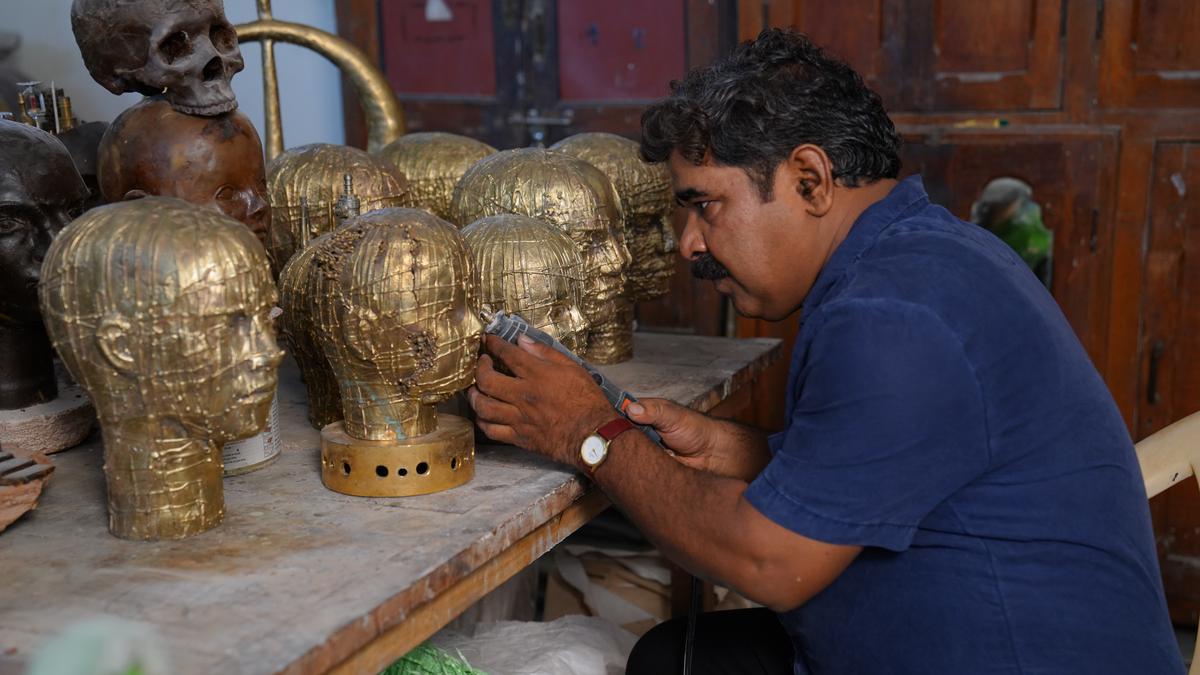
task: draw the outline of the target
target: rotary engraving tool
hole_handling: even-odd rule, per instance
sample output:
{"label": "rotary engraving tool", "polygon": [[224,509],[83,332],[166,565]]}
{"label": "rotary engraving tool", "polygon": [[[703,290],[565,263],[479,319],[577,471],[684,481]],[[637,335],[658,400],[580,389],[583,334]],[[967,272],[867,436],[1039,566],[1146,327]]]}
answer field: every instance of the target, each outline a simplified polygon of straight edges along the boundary
{"label": "rotary engraving tool", "polygon": [[[628,418],[627,407],[631,404],[637,402],[636,398],[604,376],[599,370],[578,356],[552,336],[530,325],[518,315],[507,314],[502,310],[492,313],[485,310],[480,312],[480,316],[486,324],[485,332],[496,336],[516,346],[520,335],[525,335],[536,342],[553,348],[584,368],[601,389],[609,402],[619,412]],[[635,424],[650,440],[665,448],[662,438],[656,430],[649,426]]]}

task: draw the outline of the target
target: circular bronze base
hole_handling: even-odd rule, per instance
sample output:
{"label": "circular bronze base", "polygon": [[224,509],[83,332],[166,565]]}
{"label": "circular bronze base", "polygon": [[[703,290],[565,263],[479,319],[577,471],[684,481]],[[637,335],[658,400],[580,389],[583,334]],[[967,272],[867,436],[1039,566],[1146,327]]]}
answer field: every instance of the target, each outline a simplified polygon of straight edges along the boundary
{"label": "circular bronze base", "polygon": [[451,415],[438,415],[436,429],[431,433],[411,439],[378,441],[356,439],[346,435],[341,421],[326,426],[321,432],[322,460],[322,480],[327,489],[355,496],[380,497],[408,496],[432,493],[462,485],[470,481],[475,470],[473,426],[465,419]]}

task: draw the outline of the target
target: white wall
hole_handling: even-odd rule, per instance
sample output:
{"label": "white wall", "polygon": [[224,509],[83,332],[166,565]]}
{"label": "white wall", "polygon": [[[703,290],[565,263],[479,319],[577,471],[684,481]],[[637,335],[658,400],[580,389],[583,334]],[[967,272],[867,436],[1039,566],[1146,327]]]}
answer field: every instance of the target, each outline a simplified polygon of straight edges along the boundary
{"label": "white wall", "polygon": [[[71,97],[76,116],[83,121],[110,121],[126,108],[141,100],[137,94],[113,95],[92,80],[83,64],[70,27],[70,0],[0,0],[0,13],[3,29],[22,34],[22,45],[10,61],[32,79],[56,81]],[[289,147],[316,142],[344,143],[344,134],[340,82],[337,69],[321,56],[293,45],[276,44],[276,60],[280,83],[285,145]],[[241,45],[246,67],[233,81],[241,109],[253,120],[261,135],[263,128],[263,103],[261,69],[261,50],[256,42]],[[273,4],[275,18],[309,25],[336,33],[334,0],[276,0]],[[255,0],[225,0],[227,17],[236,24],[256,19]]]}

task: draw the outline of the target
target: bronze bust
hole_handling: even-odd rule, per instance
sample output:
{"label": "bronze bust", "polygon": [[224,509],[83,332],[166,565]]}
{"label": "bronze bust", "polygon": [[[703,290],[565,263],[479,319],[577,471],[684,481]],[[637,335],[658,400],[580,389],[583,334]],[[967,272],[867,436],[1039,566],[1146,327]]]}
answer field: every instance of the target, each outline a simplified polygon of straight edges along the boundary
{"label": "bronze bust", "polygon": [[54,399],[57,392],[51,349],[38,308],[37,286],[43,259],[52,239],[80,212],[89,193],[66,148],[52,134],[15,122],[0,120],[0,409],[17,409]]}

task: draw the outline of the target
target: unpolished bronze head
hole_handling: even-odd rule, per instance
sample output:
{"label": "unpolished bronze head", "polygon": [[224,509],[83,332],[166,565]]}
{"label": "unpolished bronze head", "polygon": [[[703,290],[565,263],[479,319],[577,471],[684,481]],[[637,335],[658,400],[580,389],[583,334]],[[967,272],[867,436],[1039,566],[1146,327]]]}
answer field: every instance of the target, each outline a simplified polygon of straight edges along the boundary
{"label": "unpolished bronze head", "polygon": [[479,274],[480,303],[492,311],[503,310],[507,313],[519,315],[531,325],[548,333],[574,352],[586,347],[587,325],[582,312],[583,270],[582,260],[572,240],[556,227],[536,219],[513,214],[502,214],[481,219],[464,228],[463,233],[474,257]]}
{"label": "unpolished bronze head", "polygon": [[324,349],[341,388],[345,431],[350,437],[367,440],[402,440],[425,435],[437,428],[435,405],[471,385],[482,331],[472,258],[463,237],[454,226],[421,209],[391,208],[368,213],[351,220],[319,242],[316,263],[327,280],[327,291],[313,296],[315,323]]}
{"label": "unpolished bronze head", "polygon": [[595,166],[611,179],[621,199],[625,220],[626,241],[632,258],[628,279],[630,296],[635,300],[646,300],[662,296],[668,292],[678,247],[670,219],[674,204],[669,172],[665,164],[649,164],[640,157],[638,143],[623,137],[607,133],[583,133],[566,138],[550,148],[580,158]]}
{"label": "unpolished bronze head", "polygon": [[242,225],[220,214],[173,198],[150,197],[94,208],[65,229],[47,253],[40,293],[46,327],[67,369],[89,395],[97,411],[104,437],[111,531],[119,537],[139,539],[180,538],[215,526],[223,516],[221,445],[254,435],[264,427],[276,387],[276,370],[283,356],[276,344],[270,313],[277,297],[262,246]]}
{"label": "unpolished bronze head", "polygon": [[262,145],[254,126],[240,110],[207,118],[177,112],[161,96],[146,99],[123,112],[112,123],[102,139],[99,152],[99,182],[105,200],[110,203],[147,195],[176,197],[220,212],[243,223],[266,245],[271,212],[267,197]]}
{"label": "unpolished bronze head", "polygon": [[235,29],[226,18],[222,0],[74,0],[71,11],[72,28],[84,62],[93,79],[114,94],[137,92],[148,96],[162,93],[175,109],[187,114],[209,116],[230,112],[238,106],[230,79],[244,67]]}
{"label": "unpolished bronze head", "polygon": [[409,193],[405,203],[410,206],[425,209],[445,220],[450,220],[450,208],[455,184],[475,162],[497,152],[495,148],[485,143],[460,135],[438,132],[405,134],[381,150],[377,155],[394,168],[407,179]]}
{"label": "unpolished bronze head", "polygon": [[66,148],[52,134],[15,122],[0,120],[0,409],[14,409],[54,399],[56,391],[50,344],[44,332],[38,306],[37,288],[44,256],[52,240],[83,208],[89,194]]}
{"label": "unpolished bronze head", "polygon": [[322,346],[317,325],[314,321],[314,300],[320,295],[328,292],[326,277],[315,263],[316,256],[331,235],[327,234],[319,237],[294,255],[284,267],[279,277],[280,304],[283,311],[280,321],[282,335],[299,367],[308,394],[308,415],[311,426],[320,429],[342,418],[342,402],[338,384]]}
{"label": "unpolished bronze head", "polygon": [[461,179],[455,189],[452,208],[453,222],[470,223],[482,217],[504,213],[524,215],[548,222],[565,232],[575,243],[584,263],[584,289],[583,312],[590,325],[586,358],[597,363],[613,363],[628,359],[632,354],[632,304],[624,292],[630,256],[624,240],[622,212],[618,196],[610,180],[591,164],[560,152],[529,148],[503,151],[477,162]]}
{"label": "unpolished bronze head", "polygon": [[[406,183],[404,177],[382,160],[356,148],[327,144],[311,144],[287,150],[272,160],[267,169],[268,193],[273,213],[268,249],[275,269],[280,270],[294,254],[318,236],[334,229],[338,221],[335,212],[338,199],[343,193],[345,176],[350,175],[355,195],[359,198],[361,213],[384,208],[401,206],[406,198]],[[307,228],[302,222],[301,198],[307,198]]]}

